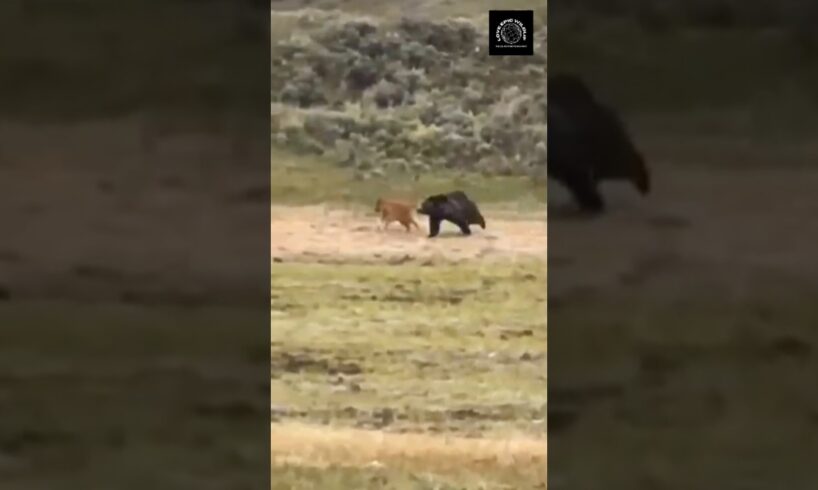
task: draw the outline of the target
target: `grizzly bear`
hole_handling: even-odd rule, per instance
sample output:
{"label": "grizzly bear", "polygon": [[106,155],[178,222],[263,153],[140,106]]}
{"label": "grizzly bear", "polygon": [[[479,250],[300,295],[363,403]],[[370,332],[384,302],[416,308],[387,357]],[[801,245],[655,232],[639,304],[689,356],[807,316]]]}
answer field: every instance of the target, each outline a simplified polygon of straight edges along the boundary
{"label": "grizzly bear", "polygon": [[547,128],[548,176],[568,188],[583,212],[598,213],[604,211],[605,203],[598,189],[599,181],[616,179],[631,181],[642,196],[650,192],[650,176],[643,157],[633,143],[621,120],[612,109],[598,102],[584,82],[574,75],[562,74],[548,77],[547,112]]}
{"label": "grizzly bear", "polygon": [[458,226],[464,235],[471,235],[469,226],[473,224],[486,228],[485,220],[475,203],[463,191],[455,191],[445,194],[433,195],[424,200],[416,213],[429,216],[429,239],[438,235],[442,221],[448,221]]}

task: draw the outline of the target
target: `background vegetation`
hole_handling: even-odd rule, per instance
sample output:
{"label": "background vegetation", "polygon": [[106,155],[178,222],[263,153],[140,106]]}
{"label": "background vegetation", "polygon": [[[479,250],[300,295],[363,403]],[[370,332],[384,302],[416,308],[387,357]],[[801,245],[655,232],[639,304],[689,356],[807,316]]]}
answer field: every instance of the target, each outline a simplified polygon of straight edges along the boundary
{"label": "background vegetation", "polygon": [[323,155],[334,164],[351,169],[357,179],[381,177],[391,170],[414,175],[449,169],[481,172],[488,175],[542,174],[546,158],[545,137],[545,28],[535,30],[537,49],[534,57],[488,57],[484,25],[487,12],[467,17],[434,17],[422,6],[418,16],[376,17],[350,13],[356,9],[273,11],[272,114],[273,145],[300,153]]}

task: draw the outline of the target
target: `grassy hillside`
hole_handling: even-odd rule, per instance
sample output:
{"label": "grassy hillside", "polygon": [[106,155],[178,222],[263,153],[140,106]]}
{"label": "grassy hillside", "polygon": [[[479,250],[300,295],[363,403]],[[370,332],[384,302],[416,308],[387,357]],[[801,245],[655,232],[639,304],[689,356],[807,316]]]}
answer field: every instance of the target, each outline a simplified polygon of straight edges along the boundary
{"label": "grassy hillside", "polygon": [[415,176],[452,168],[494,175],[528,175],[541,171],[545,162],[545,46],[546,28],[535,30],[537,51],[534,57],[488,57],[485,35],[486,11],[466,17],[435,17],[431,2],[429,11],[419,8],[415,16],[359,14],[351,5],[345,10],[290,10],[273,12],[272,87],[272,145],[298,153],[320,155],[366,179],[396,170]]}

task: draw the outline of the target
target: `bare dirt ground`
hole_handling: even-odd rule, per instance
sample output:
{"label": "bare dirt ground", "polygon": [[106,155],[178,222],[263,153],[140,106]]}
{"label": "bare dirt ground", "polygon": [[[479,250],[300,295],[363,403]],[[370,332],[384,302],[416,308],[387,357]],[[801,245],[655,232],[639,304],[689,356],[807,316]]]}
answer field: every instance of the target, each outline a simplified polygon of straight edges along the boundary
{"label": "bare dirt ground", "polygon": [[[655,188],[647,198],[641,199],[629,188],[610,185],[605,190],[610,209],[605,215],[591,221],[561,217],[553,210],[549,219],[549,294],[555,294],[576,288],[613,286],[618,283],[645,286],[650,290],[665,289],[671,292],[678,288],[679,282],[690,279],[714,281],[731,289],[741,287],[752,274],[777,275],[799,278],[818,278],[818,258],[812,237],[818,237],[818,201],[812,197],[818,185],[818,172],[806,172],[802,169],[749,168],[740,170],[688,169],[663,167],[655,169]],[[561,203],[567,196],[554,192],[550,200]]]}
{"label": "bare dirt ground", "polygon": [[382,229],[376,214],[358,210],[348,210],[322,206],[291,207],[287,206],[272,206],[272,256],[276,259],[290,261],[356,261],[391,262],[395,261],[439,259],[450,261],[528,256],[546,258],[546,213],[532,213],[511,215],[507,212],[484,210],[488,227],[484,230],[474,225],[472,236],[464,237],[454,225],[444,223],[440,235],[434,239],[427,238],[428,224],[422,215],[415,218],[422,228],[408,233],[399,223],[392,223],[386,230]]}
{"label": "bare dirt ground", "polygon": [[[804,237],[818,236],[818,201],[810,197],[818,185],[818,172],[807,173],[800,169],[763,169],[723,170],[665,167],[656,169],[654,191],[643,200],[630,189],[612,184],[603,188],[610,206],[606,214],[592,220],[569,218],[554,210],[546,226],[546,213],[516,213],[501,209],[486,208],[487,230],[473,227],[473,236],[463,238],[455,227],[444,223],[440,238],[426,239],[428,225],[422,216],[416,217],[422,228],[408,233],[396,222],[383,232],[375,213],[364,209],[346,209],[329,206],[272,206],[272,255],[274,259],[309,262],[356,261],[391,262],[412,259],[481,260],[518,256],[546,256],[546,240],[550,234],[549,266],[560,278],[552,283],[559,288],[612,285],[622,281],[640,281],[658,277],[677,278],[704,273],[719,281],[743,281],[748,273],[769,273],[800,277],[818,276],[818,254],[814,254],[814,242]],[[567,196],[554,186],[549,205],[562,204]]]}
{"label": "bare dirt ground", "polygon": [[381,467],[388,464],[406,466],[423,471],[437,471],[443,474],[466,468],[479,472],[489,467],[528,467],[531,471],[541,473],[542,481],[546,479],[547,446],[542,440],[520,436],[499,439],[485,438],[469,438],[453,436],[442,437],[429,434],[399,434],[380,431],[318,427],[301,424],[271,424],[271,448],[273,464],[311,465],[325,467],[333,465],[365,467]]}

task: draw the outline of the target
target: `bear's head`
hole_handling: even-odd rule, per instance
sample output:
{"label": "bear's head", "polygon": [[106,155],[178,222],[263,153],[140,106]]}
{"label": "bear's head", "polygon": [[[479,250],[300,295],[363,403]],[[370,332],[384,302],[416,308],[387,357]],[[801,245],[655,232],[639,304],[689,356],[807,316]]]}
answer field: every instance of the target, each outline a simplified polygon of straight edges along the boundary
{"label": "bear's head", "polygon": [[437,216],[444,213],[444,209],[448,204],[448,197],[445,195],[433,195],[424,200],[421,205],[417,210],[418,214],[430,216]]}

